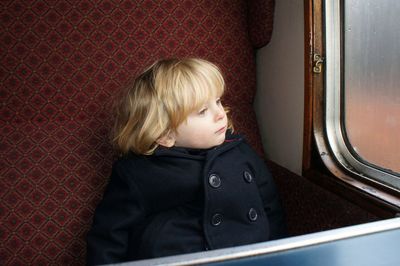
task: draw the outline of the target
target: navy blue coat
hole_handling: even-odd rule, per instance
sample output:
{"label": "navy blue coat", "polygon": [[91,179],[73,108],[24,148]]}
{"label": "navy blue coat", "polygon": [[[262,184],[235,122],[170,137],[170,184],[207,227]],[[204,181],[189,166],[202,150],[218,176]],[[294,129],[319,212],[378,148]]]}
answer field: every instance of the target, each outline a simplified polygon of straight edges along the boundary
{"label": "navy blue coat", "polygon": [[87,261],[89,265],[111,263],[201,251],[254,243],[283,237],[285,233],[283,214],[273,180],[263,161],[259,157],[239,135],[228,135],[224,144],[209,150],[193,150],[181,148],[158,148],[152,156],[142,156],[130,154],[117,160],[113,167],[111,178],[103,198],[96,210],[92,227],[87,236]]}

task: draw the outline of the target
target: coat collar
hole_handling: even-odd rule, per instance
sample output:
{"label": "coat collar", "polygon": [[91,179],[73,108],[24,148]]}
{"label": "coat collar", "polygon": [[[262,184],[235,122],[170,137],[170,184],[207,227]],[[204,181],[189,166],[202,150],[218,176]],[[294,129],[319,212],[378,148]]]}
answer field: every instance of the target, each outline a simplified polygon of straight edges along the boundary
{"label": "coat collar", "polygon": [[213,157],[222,153],[238,145],[243,141],[243,137],[239,135],[235,134],[234,135],[231,131],[227,131],[226,136],[224,143],[218,146],[208,149],[194,149],[178,147],[174,147],[168,148],[160,146],[157,148],[152,156],[159,157],[177,157],[197,159],[203,160],[207,158]]}

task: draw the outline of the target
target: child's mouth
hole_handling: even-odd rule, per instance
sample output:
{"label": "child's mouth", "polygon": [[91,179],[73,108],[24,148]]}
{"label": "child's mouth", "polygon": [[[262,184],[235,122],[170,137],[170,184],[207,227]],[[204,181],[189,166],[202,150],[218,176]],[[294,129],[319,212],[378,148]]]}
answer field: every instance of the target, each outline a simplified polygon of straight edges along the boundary
{"label": "child's mouth", "polygon": [[214,133],[218,134],[221,134],[225,132],[226,128],[226,126],[225,126],[221,128]]}

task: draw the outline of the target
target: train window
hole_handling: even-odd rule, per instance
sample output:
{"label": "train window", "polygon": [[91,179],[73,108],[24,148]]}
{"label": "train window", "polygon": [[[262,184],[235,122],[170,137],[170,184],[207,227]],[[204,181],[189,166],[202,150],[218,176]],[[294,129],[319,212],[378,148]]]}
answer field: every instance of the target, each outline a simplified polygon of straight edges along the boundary
{"label": "train window", "polygon": [[386,0],[377,1],[373,0],[344,0],[340,1],[324,1],[325,63],[325,119],[326,134],[331,151],[338,162],[349,171],[371,182],[379,184],[389,189],[400,191],[400,71],[400,25],[397,18],[400,7],[400,1]]}
{"label": "train window", "polygon": [[347,136],[352,149],[364,161],[392,172],[400,173],[400,157],[399,153],[400,141],[400,85],[400,53],[400,25],[398,24],[397,13],[400,9],[400,2],[387,0],[381,1],[370,1],[353,0],[345,1],[344,14],[344,70],[344,123]]}

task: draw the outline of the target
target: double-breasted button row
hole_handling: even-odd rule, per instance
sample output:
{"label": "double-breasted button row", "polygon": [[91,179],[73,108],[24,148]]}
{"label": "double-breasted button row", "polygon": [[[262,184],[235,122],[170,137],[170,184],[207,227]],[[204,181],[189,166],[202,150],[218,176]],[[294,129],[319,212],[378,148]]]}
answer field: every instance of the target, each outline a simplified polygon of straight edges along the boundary
{"label": "double-breasted button row", "polygon": [[[221,185],[221,178],[216,174],[210,174],[208,178],[208,183],[209,183],[211,187],[215,188],[219,188]],[[243,177],[246,182],[249,183],[253,182],[253,177],[250,172],[246,171],[243,172]]]}
{"label": "double-breasted button row", "polygon": [[[220,213],[215,213],[211,218],[211,224],[214,226],[218,226],[222,223],[223,219],[223,215]],[[258,214],[256,210],[254,208],[250,208],[247,215],[248,219],[253,222],[257,220],[258,218]]]}

